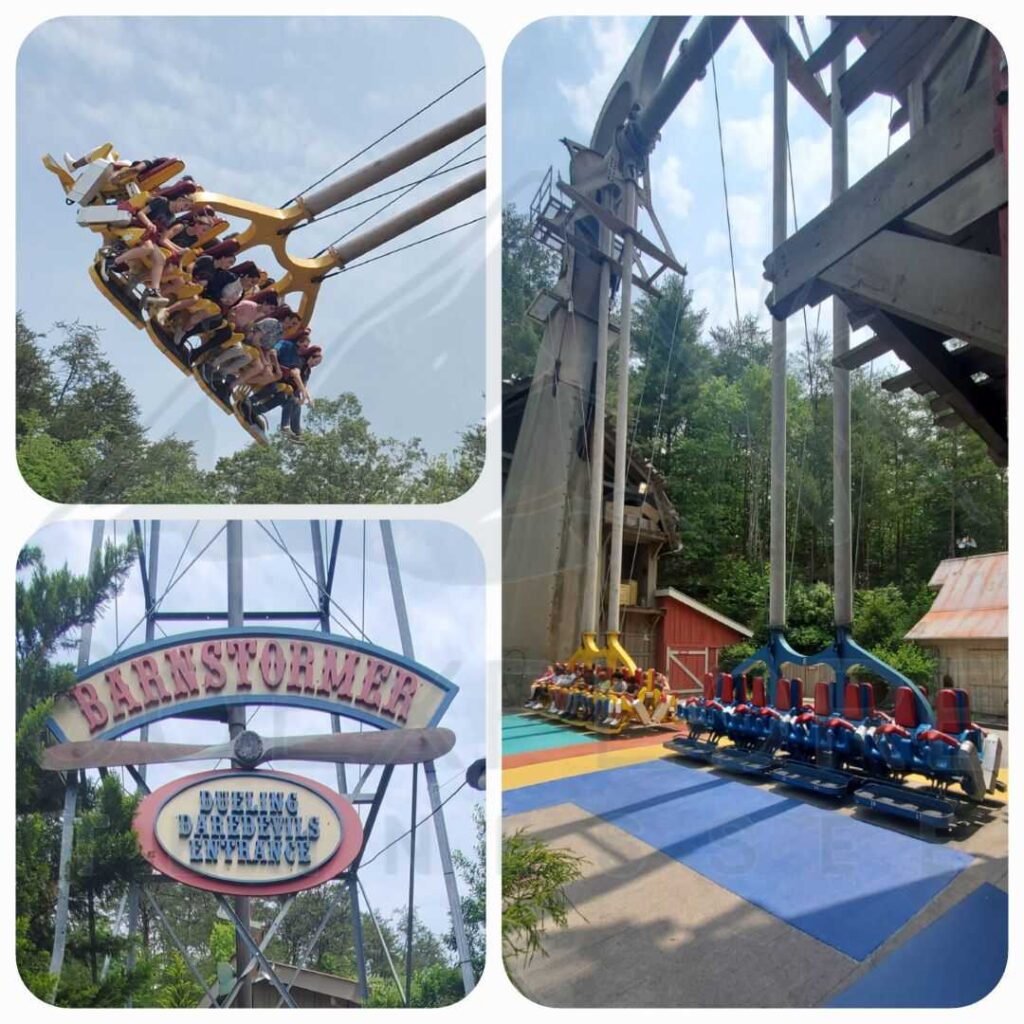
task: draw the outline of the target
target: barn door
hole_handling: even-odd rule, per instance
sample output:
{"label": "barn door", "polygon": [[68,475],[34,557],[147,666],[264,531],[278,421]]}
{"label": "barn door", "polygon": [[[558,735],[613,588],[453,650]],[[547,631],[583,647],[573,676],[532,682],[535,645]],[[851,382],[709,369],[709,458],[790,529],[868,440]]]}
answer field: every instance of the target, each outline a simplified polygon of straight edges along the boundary
{"label": "barn door", "polygon": [[667,647],[669,685],[673,692],[701,692],[703,676],[708,670],[708,648],[679,648]]}

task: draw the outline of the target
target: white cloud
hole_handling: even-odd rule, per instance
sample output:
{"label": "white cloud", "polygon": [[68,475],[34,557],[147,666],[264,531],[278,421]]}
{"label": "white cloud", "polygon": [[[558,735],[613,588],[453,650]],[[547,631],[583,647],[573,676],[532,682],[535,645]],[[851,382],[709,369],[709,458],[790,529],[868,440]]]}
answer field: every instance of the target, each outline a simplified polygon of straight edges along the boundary
{"label": "white cloud", "polygon": [[765,200],[762,196],[746,194],[730,195],[730,212],[734,241],[737,247],[754,250],[760,253],[766,251],[766,245],[770,238],[770,231]]}
{"label": "white cloud", "polygon": [[707,233],[705,239],[704,254],[709,258],[714,258],[728,253],[728,237],[726,232],[713,229]]}
{"label": "white cloud", "polygon": [[689,215],[694,198],[693,192],[683,183],[683,171],[681,158],[671,155],[663,159],[653,174],[655,194],[664,200],[665,205],[669,212],[680,219],[685,219]]}
{"label": "white cloud", "polygon": [[762,98],[759,111],[750,117],[723,118],[723,134],[724,146],[727,158],[740,159],[748,169],[756,173],[768,175],[771,165],[772,143],[772,98],[769,90]]}
{"label": "white cloud", "polygon": [[682,126],[689,129],[697,128],[702,122],[704,114],[706,92],[705,81],[697,81],[689,90],[673,115],[673,119],[678,119]]}
{"label": "white cloud", "polygon": [[733,56],[728,65],[728,74],[733,84],[739,88],[749,88],[758,84],[766,74],[770,66],[767,56],[750,31],[745,22],[730,34],[726,46]]}
{"label": "white cloud", "polygon": [[[636,36],[623,17],[614,19],[596,18],[588,21],[589,47],[593,52],[595,59],[590,77],[584,82],[575,84],[559,80],[557,84],[559,91],[569,104],[569,109],[576,127],[589,138],[606,97],[636,42]],[[574,18],[571,24],[573,32],[579,32],[579,20]]]}

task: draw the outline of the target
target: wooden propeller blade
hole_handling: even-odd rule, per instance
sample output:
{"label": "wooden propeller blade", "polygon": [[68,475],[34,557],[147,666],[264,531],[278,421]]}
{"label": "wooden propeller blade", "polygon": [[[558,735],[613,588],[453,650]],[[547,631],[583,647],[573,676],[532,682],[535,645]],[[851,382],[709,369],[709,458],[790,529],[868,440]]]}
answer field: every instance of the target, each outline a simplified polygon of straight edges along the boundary
{"label": "wooden propeller blade", "polygon": [[385,730],[359,733],[344,733],[282,738],[267,740],[262,760],[296,760],[367,764],[413,764],[435,759],[449,752],[454,747],[455,735],[451,730],[439,728]]}
{"label": "wooden propeller blade", "polygon": [[172,762],[176,761],[216,759],[220,757],[230,757],[232,748],[230,744],[216,746],[152,742],[111,740],[65,742],[45,748],[40,759],[43,769],[65,771],[69,770]]}

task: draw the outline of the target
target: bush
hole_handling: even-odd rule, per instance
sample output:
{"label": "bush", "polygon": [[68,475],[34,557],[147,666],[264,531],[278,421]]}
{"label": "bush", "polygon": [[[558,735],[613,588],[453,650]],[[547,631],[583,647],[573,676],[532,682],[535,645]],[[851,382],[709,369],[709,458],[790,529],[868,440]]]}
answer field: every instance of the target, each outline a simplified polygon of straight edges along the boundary
{"label": "bush", "polygon": [[570,902],[564,888],[581,877],[583,858],[564,849],[552,849],[540,840],[529,838],[522,829],[503,837],[502,856],[502,938],[505,957],[520,956],[528,963],[537,952],[547,956],[541,941],[548,919],[560,928],[567,926]]}

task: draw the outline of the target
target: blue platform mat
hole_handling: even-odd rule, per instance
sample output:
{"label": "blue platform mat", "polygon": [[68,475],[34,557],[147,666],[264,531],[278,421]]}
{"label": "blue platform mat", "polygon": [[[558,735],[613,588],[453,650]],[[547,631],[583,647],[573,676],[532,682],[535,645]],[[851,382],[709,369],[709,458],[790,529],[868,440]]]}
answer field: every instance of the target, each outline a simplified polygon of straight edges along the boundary
{"label": "blue platform mat", "polygon": [[986,882],[940,917],[902,944],[876,966],[833,999],[828,1005],[835,1007],[908,1007],[945,1008],[967,1006],[981,999],[996,986],[1006,966],[1008,935],[1008,898],[1006,892]]}
{"label": "blue platform mat", "polygon": [[536,716],[514,715],[504,715],[502,721],[502,755],[520,754],[599,741],[599,736]]}
{"label": "blue platform mat", "polygon": [[951,881],[971,860],[967,855],[751,785],[662,760],[548,782],[504,792],[504,814],[508,815],[568,802],[622,829],[752,903],[853,958],[863,960]]}

